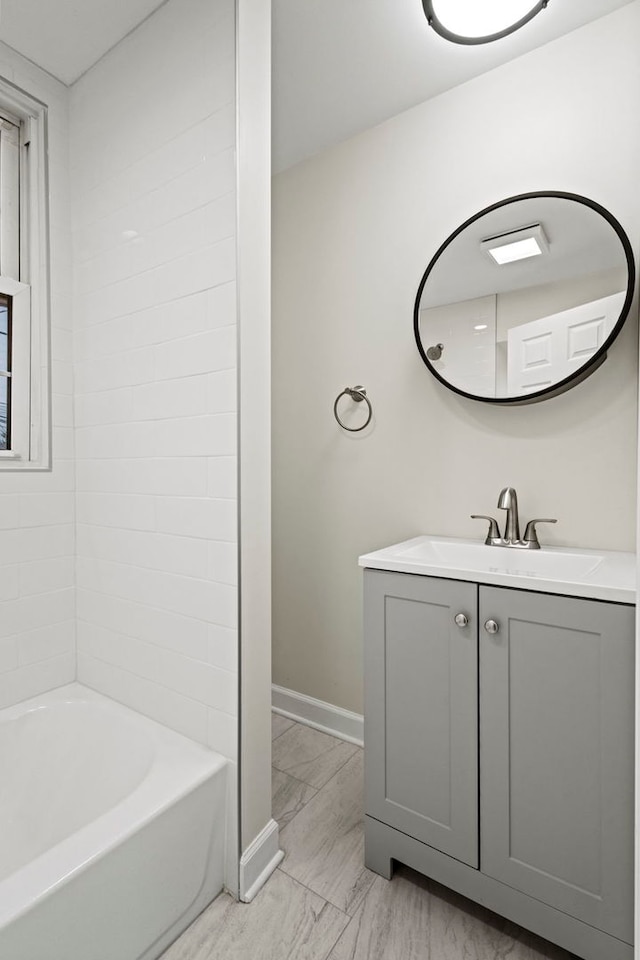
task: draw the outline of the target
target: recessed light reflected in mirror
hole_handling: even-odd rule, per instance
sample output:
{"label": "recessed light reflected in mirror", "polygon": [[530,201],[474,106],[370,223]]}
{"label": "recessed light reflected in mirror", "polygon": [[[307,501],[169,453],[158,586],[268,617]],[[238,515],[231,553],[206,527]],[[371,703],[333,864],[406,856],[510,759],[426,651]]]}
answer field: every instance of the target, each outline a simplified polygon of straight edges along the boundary
{"label": "recessed light reflected in mirror", "polygon": [[549,251],[549,243],[540,223],[481,241],[481,249],[490,256],[495,263],[502,265],[540,255]]}
{"label": "recessed light reflected in mirror", "polygon": [[496,248],[488,250],[489,255],[500,265],[535,256],[541,255],[542,251],[534,238],[530,238]]}
{"label": "recessed light reflected in mirror", "polygon": [[505,36],[521,27],[547,6],[549,0],[539,0],[535,2],[527,0],[451,0],[423,0],[423,6],[430,25],[442,36],[454,42],[474,44],[488,42]]}

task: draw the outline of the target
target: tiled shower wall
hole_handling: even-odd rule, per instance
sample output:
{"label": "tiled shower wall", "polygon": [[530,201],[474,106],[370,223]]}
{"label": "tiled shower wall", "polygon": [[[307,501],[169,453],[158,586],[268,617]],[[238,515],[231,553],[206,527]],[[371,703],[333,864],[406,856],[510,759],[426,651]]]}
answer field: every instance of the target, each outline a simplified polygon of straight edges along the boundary
{"label": "tiled shower wall", "polygon": [[171,0],[77,82],[71,90],[71,171],[73,199],[75,399],[77,472],[78,679],[234,759],[237,736],[237,619],[235,113],[235,30],[233,0]]}
{"label": "tiled shower wall", "polygon": [[0,472],[0,707],[7,706],[75,679],[74,526],[74,483],[72,403],[71,280],[68,156],[68,90],[53,78],[0,43],[0,75],[49,105],[49,160],[51,252],[51,311],[53,466],[51,472]]}

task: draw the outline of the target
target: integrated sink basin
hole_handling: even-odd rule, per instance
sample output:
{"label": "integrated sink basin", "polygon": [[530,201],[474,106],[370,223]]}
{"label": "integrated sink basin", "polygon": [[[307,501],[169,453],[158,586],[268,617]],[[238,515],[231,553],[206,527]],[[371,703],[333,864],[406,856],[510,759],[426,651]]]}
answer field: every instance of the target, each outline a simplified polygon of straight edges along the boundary
{"label": "integrated sink basin", "polygon": [[359,564],[364,567],[484,583],[626,603],[635,603],[636,585],[636,569],[635,554],[574,548],[546,547],[536,550],[489,546],[477,541],[429,536],[421,536],[359,557]]}
{"label": "integrated sink basin", "polygon": [[488,572],[501,572],[516,575],[550,577],[554,579],[571,579],[582,578],[593,572],[604,559],[603,554],[590,554],[579,552],[565,552],[546,550],[530,550],[495,547],[473,542],[420,538],[421,542],[407,550],[407,556],[429,563]]}

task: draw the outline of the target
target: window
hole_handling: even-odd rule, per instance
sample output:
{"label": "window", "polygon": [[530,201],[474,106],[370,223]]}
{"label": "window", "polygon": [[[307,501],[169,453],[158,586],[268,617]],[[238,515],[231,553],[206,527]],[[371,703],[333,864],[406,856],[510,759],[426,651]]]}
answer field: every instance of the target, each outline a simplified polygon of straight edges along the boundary
{"label": "window", "polygon": [[11,431],[10,427],[11,407],[11,324],[11,299],[3,296],[0,300],[0,450],[5,451],[11,448]]}
{"label": "window", "polygon": [[46,107],[0,78],[0,470],[49,469],[49,407],[48,262],[46,171]]}

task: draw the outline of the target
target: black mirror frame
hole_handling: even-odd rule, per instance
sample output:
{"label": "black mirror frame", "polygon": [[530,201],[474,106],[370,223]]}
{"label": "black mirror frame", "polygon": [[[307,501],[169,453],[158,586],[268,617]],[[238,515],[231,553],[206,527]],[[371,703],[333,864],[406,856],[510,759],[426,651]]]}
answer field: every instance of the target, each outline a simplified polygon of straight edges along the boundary
{"label": "black mirror frame", "polygon": [[539,12],[547,7],[549,0],[541,0],[522,18],[503,30],[496,33],[479,37],[468,37],[454,33],[446,28],[440,21],[434,11],[432,0],[422,0],[424,12],[428,23],[441,37],[455,43],[469,45],[481,44],[501,39],[516,31],[536,16]]}
{"label": "black mirror frame", "polygon": [[[587,378],[605,361],[608,350],[619,334],[630,311],[635,289],[635,263],[630,241],[619,221],[605,208],[596,202],[581,195],[559,191],[537,191],[514,196],[495,203],[485,208],[461,224],[444,242],[431,260],[418,287],[414,309],[414,334],[420,356],[432,375],[451,391],[466,398],[487,403],[516,406],[526,405],[560,395]],[[579,370],[550,387],[522,396],[514,397],[492,398],[469,393],[456,387],[443,378],[430,362],[422,345],[419,327],[420,302],[425,285],[440,256],[459,234],[471,224],[490,212],[517,201],[548,197],[570,200],[581,203],[598,213],[609,223],[618,236],[626,256],[628,279],[626,296],[619,318],[605,342]]]}

